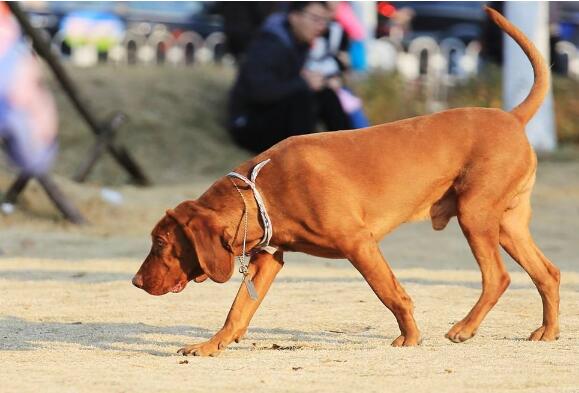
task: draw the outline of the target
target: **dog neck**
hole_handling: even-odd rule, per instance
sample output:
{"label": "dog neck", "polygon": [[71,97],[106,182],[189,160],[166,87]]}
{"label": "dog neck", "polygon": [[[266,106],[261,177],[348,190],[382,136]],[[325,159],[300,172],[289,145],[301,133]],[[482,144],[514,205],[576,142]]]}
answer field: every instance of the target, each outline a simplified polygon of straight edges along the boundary
{"label": "dog neck", "polygon": [[[266,209],[265,203],[257,187],[256,182],[257,177],[261,169],[270,162],[270,158],[260,162],[252,168],[250,177],[248,178],[243,175],[236,172],[231,172],[226,176],[232,179],[238,179],[242,181],[251,188],[260,215],[264,230],[264,234],[262,240],[259,245],[262,248],[268,248],[273,232],[270,219]],[[232,182],[238,193],[241,197],[244,204],[244,246],[247,232],[247,203],[243,194],[236,183],[233,180]]]}
{"label": "dog neck", "polygon": [[[260,206],[256,199],[251,202],[252,198],[247,198],[247,193],[251,197],[254,191],[248,186],[242,191],[237,183],[237,179],[229,178],[236,191],[239,195],[243,205],[240,219],[236,227],[233,244],[236,245],[239,250],[236,254],[237,255],[249,254],[251,250],[263,244],[265,239],[268,238],[266,229],[262,223],[263,219],[260,221],[259,217],[263,214]],[[255,227],[260,228],[264,235],[261,239],[255,240],[252,241],[252,237],[250,235],[250,216],[252,217],[251,221],[257,224],[252,226]],[[268,245],[269,241],[265,244]]]}
{"label": "dog neck", "polygon": [[[261,243],[264,233],[264,229],[260,217],[259,208],[254,198],[251,188],[240,180],[232,178],[224,177],[215,183],[213,187],[200,197],[198,201],[216,213],[218,221],[225,229],[224,242],[228,244],[230,251],[235,255],[241,255],[243,247],[243,243],[245,228],[244,224],[245,220],[244,213],[247,205],[247,220],[246,253],[256,247]],[[244,203],[240,193],[242,193],[246,203]],[[239,192],[236,190],[235,185],[237,185]]]}

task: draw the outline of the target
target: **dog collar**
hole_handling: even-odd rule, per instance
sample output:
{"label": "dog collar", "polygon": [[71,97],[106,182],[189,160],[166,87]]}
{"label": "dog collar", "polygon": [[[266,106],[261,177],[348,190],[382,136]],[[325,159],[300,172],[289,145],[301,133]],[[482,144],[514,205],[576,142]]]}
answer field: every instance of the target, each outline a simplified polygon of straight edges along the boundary
{"label": "dog collar", "polygon": [[264,234],[262,240],[256,247],[260,248],[270,253],[275,252],[275,247],[269,246],[270,241],[272,237],[272,225],[262,197],[255,183],[256,178],[260,171],[270,160],[270,158],[259,163],[253,168],[250,179],[236,172],[231,172],[226,175],[229,177],[234,177],[240,179],[247,184],[251,188],[259,210],[262,222],[264,226]]}

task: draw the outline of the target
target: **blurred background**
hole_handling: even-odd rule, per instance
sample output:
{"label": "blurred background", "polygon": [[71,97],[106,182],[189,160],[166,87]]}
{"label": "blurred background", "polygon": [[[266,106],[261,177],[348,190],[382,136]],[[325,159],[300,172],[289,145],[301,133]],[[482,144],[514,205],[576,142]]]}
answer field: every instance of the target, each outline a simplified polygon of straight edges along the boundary
{"label": "blurred background", "polygon": [[[354,124],[377,124],[456,107],[477,106],[509,109],[509,83],[519,90],[515,103],[525,97],[533,78],[527,58],[509,62],[509,40],[487,18],[482,5],[497,8],[518,26],[534,33],[531,39],[543,49],[553,73],[552,91],[536,118],[537,147],[540,158],[533,196],[532,232],[540,248],[561,270],[561,341],[538,347],[522,341],[541,319],[541,301],[527,275],[503,253],[513,280],[510,288],[469,347],[450,347],[441,334],[470,307],[480,289],[480,274],[456,219],[443,231],[434,233],[430,221],[401,226],[379,243],[392,267],[417,304],[417,318],[427,340],[421,350],[388,352],[384,340],[397,332],[394,321],[349,263],[292,253],[283,256],[287,264],[250,329],[250,337],[218,362],[179,361],[172,357],[183,343],[207,340],[221,321],[242,277],[238,273],[225,285],[202,284],[174,297],[152,297],[132,286],[131,279],[151,247],[151,230],[166,211],[186,199],[197,199],[213,182],[255,154],[239,146],[231,132],[229,99],[259,37],[260,29],[291,4],[284,2],[0,2],[0,349],[1,391],[139,391],[264,391],[319,391],[326,383],[329,391],[376,390],[376,386],[392,386],[395,391],[425,392],[442,383],[440,391],[499,392],[559,391],[576,392],[579,331],[579,2],[382,2],[332,2],[334,21],[316,9],[301,10],[299,24],[318,27],[331,23],[344,31],[338,52],[341,105]],[[264,62],[290,63],[290,56],[256,57],[252,65]],[[305,88],[320,82],[310,75],[293,85]],[[23,14],[19,24],[13,17],[15,4]],[[317,45],[298,47],[313,56]],[[22,20],[31,23],[35,38],[23,27]],[[272,90],[256,71],[259,86]],[[319,124],[313,131],[329,129],[326,124]],[[266,132],[277,128],[264,121]]]}
{"label": "blurred background", "polygon": [[[31,23],[42,35],[77,87],[83,101],[98,119],[108,119],[120,110],[127,116],[115,138],[127,148],[154,185],[175,185],[210,180],[222,175],[252,154],[236,145],[227,130],[227,100],[245,51],[266,17],[287,7],[286,2],[123,2],[78,1],[46,2],[19,2]],[[483,10],[485,4],[503,11],[506,2],[387,2],[346,2],[364,30],[360,33],[343,26],[350,37],[348,86],[361,100],[364,112],[371,125],[455,107],[469,106],[502,107],[502,89],[503,39],[500,30],[488,20]],[[539,152],[544,159],[573,160],[579,157],[579,99],[579,2],[548,2],[548,25],[550,62],[553,73],[554,117],[557,148]],[[59,152],[52,172],[67,185],[95,143],[89,127],[72,104],[46,63],[41,61],[44,79],[55,98],[59,119]],[[86,180],[97,187],[118,187],[132,181],[109,155],[104,155]],[[17,172],[2,160],[0,166],[0,192],[5,191]]]}

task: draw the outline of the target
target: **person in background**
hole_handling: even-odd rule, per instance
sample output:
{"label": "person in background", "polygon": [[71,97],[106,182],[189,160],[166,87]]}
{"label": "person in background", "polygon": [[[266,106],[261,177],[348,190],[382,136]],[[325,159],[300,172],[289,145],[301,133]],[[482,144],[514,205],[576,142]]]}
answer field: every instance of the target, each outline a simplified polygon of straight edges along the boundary
{"label": "person in background", "polygon": [[0,3],[0,144],[7,154],[12,163],[25,173],[32,176],[45,174],[50,168],[56,155],[57,114],[55,105],[50,93],[42,84],[42,77],[39,65],[29,48],[22,39],[18,25],[4,2]]}
{"label": "person in background", "polygon": [[309,52],[305,67],[308,70],[322,74],[330,87],[341,87],[345,78],[345,73],[349,68],[350,62],[348,52],[349,39],[343,28],[334,18],[339,2],[328,2],[327,5],[331,19],[323,35],[315,39]]}
{"label": "person in background", "polygon": [[234,57],[237,62],[241,62],[248,46],[254,38],[260,27],[267,17],[279,9],[279,3],[270,1],[254,1],[250,2],[242,1],[219,1],[210,9],[223,17],[224,32],[227,38],[227,44],[228,50]]}
{"label": "person in background", "polygon": [[334,90],[328,86],[328,80],[319,72],[305,69],[304,65],[313,42],[325,32],[330,19],[330,13],[325,2],[291,2],[286,13],[275,13],[267,19],[259,33],[250,46],[245,59],[241,65],[236,81],[231,93],[229,107],[229,129],[235,141],[241,146],[255,153],[263,151],[289,136],[314,132],[319,119],[323,122],[328,130],[351,129],[348,116],[344,111]]}
{"label": "person in background", "polygon": [[[342,25],[346,13],[353,13],[348,3],[337,1],[327,2],[331,18],[325,33],[316,39],[310,50],[305,67],[311,71],[321,73],[326,80],[326,84],[338,97],[343,110],[349,118],[350,128],[362,128],[370,125],[362,109],[362,101],[347,88],[347,76],[350,68],[349,47],[349,37]],[[340,17],[341,23],[336,19]]]}

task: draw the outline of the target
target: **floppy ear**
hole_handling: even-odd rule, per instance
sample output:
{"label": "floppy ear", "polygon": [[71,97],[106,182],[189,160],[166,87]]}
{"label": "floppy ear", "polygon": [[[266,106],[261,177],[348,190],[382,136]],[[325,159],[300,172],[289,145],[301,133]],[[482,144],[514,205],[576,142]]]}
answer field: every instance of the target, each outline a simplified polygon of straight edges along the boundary
{"label": "floppy ear", "polygon": [[[213,212],[207,211],[202,211],[196,209],[188,209],[187,219],[182,217],[184,213],[170,210],[166,213],[175,219],[180,225],[195,250],[199,264],[204,273],[212,280],[216,282],[221,283],[228,281],[232,277],[234,266],[234,257],[229,248],[225,246],[227,243],[224,238],[225,231],[223,227],[219,226],[216,221]],[[181,210],[178,205],[177,209]]]}

